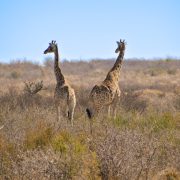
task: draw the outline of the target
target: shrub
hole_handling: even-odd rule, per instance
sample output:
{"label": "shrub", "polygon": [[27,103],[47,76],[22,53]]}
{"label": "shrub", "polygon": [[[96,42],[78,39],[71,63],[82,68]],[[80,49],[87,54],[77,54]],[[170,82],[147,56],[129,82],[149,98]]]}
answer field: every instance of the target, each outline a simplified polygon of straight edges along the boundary
{"label": "shrub", "polygon": [[167,72],[169,75],[175,75],[176,73],[176,69],[168,69]]}
{"label": "shrub", "polygon": [[35,129],[29,130],[26,134],[24,145],[25,148],[29,149],[42,148],[48,145],[49,145],[50,142],[53,134],[52,129],[52,128],[47,125],[43,123],[39,123]]}
{"label": "shrub", "polygon": [[71,135],[67,132],[63,132],[55,136],[52,140],[52,146],[55,151],[62,153],[67,153],[68,149],[68,145],[70,144],[72,140],[71,139]]}
{"label": "shrub", "polygon": [[15,79],[19,78],[20,76],[20,74],[18,72],[14,71],[10,73],[10,78]]}
{"label": "shrub", "polygon": [[82,136],[73,136],[67,132],[65,131],[64,131],[60,133],[55,136],[52,141],[52,146],[54,150],[63,154],[64,153],[68,153],[70,152],[72,154],[77,155],[75,156],[81,155],[85,152],[86,152],[87,149],[84,141],[83,140]]}

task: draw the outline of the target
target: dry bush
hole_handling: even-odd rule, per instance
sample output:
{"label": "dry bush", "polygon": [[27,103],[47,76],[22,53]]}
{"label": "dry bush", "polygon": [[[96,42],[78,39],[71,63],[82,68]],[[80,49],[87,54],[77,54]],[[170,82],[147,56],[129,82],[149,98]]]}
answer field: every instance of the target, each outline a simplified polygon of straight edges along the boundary
{"label": "dry bush", "polygon": [[178,97],[174,100],[175,107],[179,112],[180,110],[180,96],[176,96]]}
{"label": "dry bush", "polygon": [[[85,111],[86,106],[89,93],[93,85],[103,80],[107,72],[113,64],[113,60],[96,60],[88,62],[69,62],[65,61],[61,65],[66,76],[75,89],[77,100],[77,106],[75,112],[74,128],[64,118],[59,122],[56,121],[56,114],[53,101],[53,94],[55,83],[52,62],[48,62],[44,67],[36,64],[21,62],[16,62],[8,65],[0,64],[0,90],[1,94],[0,99],[0,127],[3,126],[0,130],[0,179],[43,179],[140,179],[150,179],[171,166],[176,171],[169,172],[175,176],[180,169],[180,123],[179,104],[180,100],[179,95],[179,73],[180,61],[125,61],[121,73],[121,79],[120,86],[123,91],[118,109],[117,118],[107,118],[104,109],[100,115],[94,122],[94,127],[93,136],[90,135],[89,124]],[[24,81],[38,81],[38,79],[42,79],[47,89],[32,96],[23,92]],[[152,77],[149,71],[161,69],[162,72]],[[18,77],[10,78],[11,72],[18,72]],[[8,85],[13,83],[13,87]]]}
{"label": "dry bush", "polygon": [[154,89],[142,89],[144,90],[139,90],[133,91],[129,93],[125,94],[122,95],[121,101],[121,105],[125,110],[130,111],[135,110],[140,112],[141,113],[149,110],[153,110],[159,112],[168,112],[166,111],[174,112],[178,110],[179,108],[179,96],[173,93],[169,93]]}
{"label": "dry bush", "polygon": [[27,131],[25,137],[24,144],[24,148],[27,149],[32,149],[43,148],[48,145],[49,145],[50,142],[53,135],[53,131],[50,125],[49,127],[48,124],[47,124],[40,122],[36,125],[36,127]]}
{"label": "dry bush", "polygon": [[[96,180],[98,176],[95,173],[97,172],[90,172],[92,167],[92,169],[96,167],[96,165],[93,161],[93,159],[94,158],[84,155],[84,157],[80,158],[76,156],[76,157],[70,154],[69,155],[65,157],[60,155],[50,148],[49,149],[45,151],[37,150],[22,152],[21,153],[17,159],[17,161],[12,163],[12,169],[9,170],[8,174],[4,174],[4,176],[2,177],[17,179],[37,179],[37,177],[40,179],[86,179],[90,173],[91,174],[93,178],[93,175]],[[89,161],[86,162],[86,158],[91,158],[92,158],[92,161],[87,165],[85,164]]]}
{"label": "dry bush", "polygon": [[159,172],[158,173],[157,175],[153,177],[153,180],[171,180],[169,179],[175,180],[179,180],[180,178],[180,171],[179,173],[176,169],[172,168],[166,168],[166,169]]}
{"label": "dry bush", "polygon": [[[13,179],[20,178],[30,179],[38,177],[42,179],[81,179],[89,177],[89,179],[128,179],[149,178],[160,170],[164,168],[169,164],[178,169],[180,162],[179,141],[177,133],[179,122],[175,116],[170,114],[160,116],[150,113],[148,118],[147,114],[140,115],[129,112],[121,112],[122,119],[110,119],[102,119],[101,115],[94,125],[95,130],[93,136],[90,136],[86,120],[81,111],[77,109],[77,113],[81,114],[80,118],[75,120],[74,128],[67,124],[66,119],[56,123],[54,110],[36,100],[33,105],[27,106],[27,108],[22,110],[20,104],[17,100],[20,95],[14,94],[16,100],[9,101],[10,108],[7,114],[1,114],[5,126],[1,131],[4,141],[0,143],[3,148],[1,152],[1,157],[6,157],[1,164],[2,173],[0,178],[9,178]],[[4,104],[8,104],[6,100],[12,98],[12,94],[6,94],[6,98],[1,105],[1,112],[5,111]],[[83,109],[84,104],[83,100],[80,100],[79,107]],[[78,95],[78,100],[82,97]],[[17,103],[15,107],[14,101]]]}
{"label": "dry bush", "polygon": [[123,131],[119,133],[112,129],[110,129],[105,138],[98,142],[98,140],[96,143],[98,156],[100,159],[100,167],[102,179],[139,179],[139,177],[145,177],[143,178],[148,177],[149,172],[151,169],[151,165],[153,162],[154,158],[157,148],[156,141],[149,139],[145,139],[148,137],[142,137],[145,136],[134,131],[128,132],[130,131]]}
{"label": "dry bush", "polygon": [[35,178],[46,179],[71,179],[78,178],[83,179],[89,176],[91,178],[97,179],[99,177],[98,168],[98,164],[96,154],[90,151],[88,148],[86,138],[87,140],[87,135],[83,133],[74,134],[70,128],[66,131],[55,131],[45,123],[41,122],[41,123],[32,128],[26,129],[26,134],[24,140],[22,144],[17,146],[17,151],[12,147],[5,141],[0,141],[0,150],[3,149],[0,151],[1,165],[1,172],[0,177],[9,179],[31,179]]}
{"label": "dry bush", "polygon": [[[127,126],[125,128],[121,128],[121,130],[111,126],[105,125],[103,127],[101,123],[101,129],[97,129],[96,134],[91,142],[90,148],[97,153],[98,158],[100,162],[100,171],[102,179],[151,179],[152,175],[157,173],[157,171],[170,165],[179,169],[180,157],[179,159],[180,152],[179,145],[171,144],[170,140],[167,141],[169,134],[161,131],[157,132],[152,131],[149,126],[142,132],[137,129],[133,130]],[[162,137],[162,132],[163,134],[164,137]]]}
{"label": "dry bush", "polygon": [[43,89],[43,81],[39,81],[41,82],[25,82],[24,92],[30,94],[28,95],[33,95],[37,93],[41,90]]}
{"label": "dry bush", "polygon": [[35,106],[52,107],[53,105],[53,97],[44,97],[40,95],[36,94],[33,96],[30,95],[32,94],[25,94],[22,92],[19,93],[16,88],[12,87],[4,94],[4,95],[0,97],[0,103],[3,104],[3,111],[4,109],[9,110],[16,110],[17,108],[26,109],[29,107]]}

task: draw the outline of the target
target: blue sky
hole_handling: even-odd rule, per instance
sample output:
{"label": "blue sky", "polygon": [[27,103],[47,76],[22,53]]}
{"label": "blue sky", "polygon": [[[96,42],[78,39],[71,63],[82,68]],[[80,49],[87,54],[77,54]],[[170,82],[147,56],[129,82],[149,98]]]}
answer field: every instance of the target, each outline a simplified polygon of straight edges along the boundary
{"label": "blue sky", "polygon": [[47,56],[43,55],[43,51],[47,48],[48,44],[51,40],[56,40],[59,46],[61,58],[70,60],[79,59],[85,60],[93,58],[111,58],[116,57],[115,51],[116,47],[116,41],[121,38],[126,39],[127,43],[126,58],[145,58],[164,57],[171,56],[180,58],[180,0],[92,0],[90,1],[80,0],[1,0],[0,5],[0,62],[8,62],[14,59],[21,59],[34,60],[41,63]]}

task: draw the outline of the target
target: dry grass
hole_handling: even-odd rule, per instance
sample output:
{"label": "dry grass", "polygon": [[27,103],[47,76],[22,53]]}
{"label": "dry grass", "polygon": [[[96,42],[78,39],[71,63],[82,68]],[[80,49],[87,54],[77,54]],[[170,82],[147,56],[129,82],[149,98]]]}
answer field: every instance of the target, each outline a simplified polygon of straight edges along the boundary
{"label": "dry grass", "polygon": [[[61,122],[57,122],[53,100],[53,93],[55,82],[52,61],[47,61],[44,66],[41,66],[27,62],[15,62],[8,65],[0,64],[0,127],[3,126],[0,130],[0,179],[38,179],[70,179],[129,179],[178,179],[180,168],[180,81],[180,61],[172,60],[150,61],[126,61],[122,69],[120,86],[123,92],[118,107],[118,116],[115,118],[107,118],[106,113],[102,112],[94,123],[94,133],[90,136],[89,129],[89,124],[85,113],[86,101],[91,88],[94,84],[103,80],[107,72],[113,64],[112,60],[102,61],[98,60],[87,62],[63,62],[61,66],[64,73],[75,89],[77,97],[77,106],[75,112],[75,123],[73,129],[64,118]],[[24,81],[38,82],[42,80],[45,88],[33,96],[24,92]]]}

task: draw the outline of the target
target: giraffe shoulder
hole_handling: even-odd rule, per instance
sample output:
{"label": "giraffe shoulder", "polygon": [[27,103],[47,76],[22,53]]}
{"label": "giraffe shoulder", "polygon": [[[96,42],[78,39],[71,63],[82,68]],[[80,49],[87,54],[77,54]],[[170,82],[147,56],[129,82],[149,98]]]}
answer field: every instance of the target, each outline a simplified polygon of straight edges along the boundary
{"label": "giraffe shoulder", "polygon": [[96,85],[92,88],[91,93],[97,92],[95,91],[99,90],[99,85]]}

